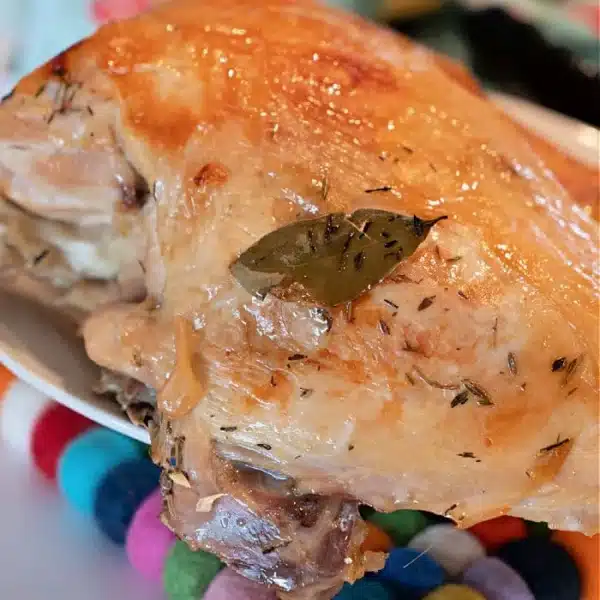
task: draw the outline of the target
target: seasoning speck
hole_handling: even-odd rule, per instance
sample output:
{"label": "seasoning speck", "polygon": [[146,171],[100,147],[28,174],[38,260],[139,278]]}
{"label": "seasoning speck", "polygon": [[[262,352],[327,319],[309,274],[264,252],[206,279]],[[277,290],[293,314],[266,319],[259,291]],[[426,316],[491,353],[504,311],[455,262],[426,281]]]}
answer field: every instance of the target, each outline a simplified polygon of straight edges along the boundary
{"label": "seasoning speck", "polygon": [[397,304],[392,301],[388,299],[384,299],[384,302],[389,306],[397,310],[399,307]]}
{"label": "seasoning speck", "polygon": [[583,355],[580,355],[568,362],[565,369],[565,373],[562,385],[566,386],[567,384],[575,374],[583,358]]}
{"label": "seasoning speck", "polygon": [[313,394],[314,390],[309,388],[300,388],[300,396],[304,398],[305,397],[307,397]]}
{"label": "seasoning speck", "polygon": [[348,447],[348,450],[351,451],[355,448],[354,444],[350,444]]}
{"label": "seasoning speck", "polygon": [[450,513],[458,507],[458,504],[454,503],[456,504],[453,504],[444,511],[444,516],[448,516],[449,514]]}
{"label": "seasoning speck", "polygon": [[477,398],[477,403],[481,406],[492,406],[493,403],[489,394],[484,388],[475,382],[469,379],[464,379],[463,383],[468,391]]}
{"label": "seasoning speck", "polygon": [[567,359],[563,356],[556,359],[552,362],[551,371],[555,372],[563,370],[566,364]]}
{"label": "seasoning speck", "polygon": [[355,270],[360,271],[363,265],[364,261],[365,255],[363,251],[360,251],[355,255],[354,260],[354,264]]}
{"label": "seasoning speck", "polygon": [[300,354],[301,353],[296,353],[288,357],[288,360],[291,361],[296,361],[303,360],[307,358],[306,355]]}
{"label": "seasoning speck", "polygon": [[513,352],[509,352],[507,357],[507,361],[508,367],[513,376],[518,374],[518,369],[515,355]]}
{"label": "seasoning speck", "polygon": [[221,431],[226,432],[233,432],[238,430],[237,426],[221,426],[220,429]]}
{"label": "seasoning speck", "polygon": [[272,450],[272,446],[268,444],[264,443],[258,443],[257,446],[268,451]]}
{"label": "seasoning speck", "polygon": [[385,185],[387,186],[383,186],[375,188],[366,189],[364,192],[368,194],[378,192],[388,192],[392,190],[391,186]]}
{"label": "seasoning speck", "polygon": [[380,319],[379,324],[379,326],[381,330],[384,335],[390,335],[391,331],[389,326],[384,320]]}
{"label": "seasoning speck", "polygon": [[460,405],[463,405],[467,403],[469,398],[468,392],[467,390],[463,390],[463,391],[456,395],[452,401],[451,402],[451,408],[454,408]]}
{"label": "seasoning speck", "polygon": [[555,450],[570,442],[572,440],[569,438],[565,438],[565,439],[555,442],[555,443],[540,449],[539,454],[546,454]]}
{"label": "seasoning speck", "polygon": [[420,303],[418,307],[418,311],[422,311],[427,309],[428,308],[433,304],[436,297],[435,295],[429,297],[425,297]]}
{"label": "seasoning speck", "polygon": [[463,452],[458,454],[459,457],[474,459],[476,459],[476,457],[474,453],[470,452]]}

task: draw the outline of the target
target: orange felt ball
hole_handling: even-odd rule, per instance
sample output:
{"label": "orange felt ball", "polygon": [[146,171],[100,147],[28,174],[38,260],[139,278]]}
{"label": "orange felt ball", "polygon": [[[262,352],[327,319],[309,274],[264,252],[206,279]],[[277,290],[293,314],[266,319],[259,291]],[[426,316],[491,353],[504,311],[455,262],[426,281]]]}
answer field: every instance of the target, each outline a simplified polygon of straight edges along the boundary
{"label": "orange felt ball", "polygon": [[528,533],[526,524],[522,519],[510,516],[503,516],[479,523],[468,530],[476,536],[488,552],[492,552],[501,546],[511,541],[527,537]]}
{"label": "orange felt ball", "polygon": [[575,532],[556,531],[551,538],[566,549],[575,561],[579,570],[582,583],[582,600],[598,600],[600,597],[600,534],[591,537]]}
{"label": "orange felt ball", "polygon": [[393,543],[389,535],[375,525],[369,522],[365,522],[367,529],[367,534],[361,546],[361,550],[365,552],[369,551],[374,552],[389,552],[393,546]]}
{"label": "orange felt ball", "polygon": [[10,384],[16,377],[7,369],[0,364],[0,401],[4,393],[8,388]]}

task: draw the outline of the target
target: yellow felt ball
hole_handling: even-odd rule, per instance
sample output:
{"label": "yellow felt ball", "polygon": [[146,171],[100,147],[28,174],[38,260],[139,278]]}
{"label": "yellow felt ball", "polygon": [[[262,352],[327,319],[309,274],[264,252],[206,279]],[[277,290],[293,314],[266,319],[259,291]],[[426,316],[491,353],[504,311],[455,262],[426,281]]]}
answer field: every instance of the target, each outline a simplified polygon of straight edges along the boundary
{"label": "yellow felt ball", "polygon": [[487,600],[480,593],[465,585],[449,584],[438,588],[426,596],[423,600]]}

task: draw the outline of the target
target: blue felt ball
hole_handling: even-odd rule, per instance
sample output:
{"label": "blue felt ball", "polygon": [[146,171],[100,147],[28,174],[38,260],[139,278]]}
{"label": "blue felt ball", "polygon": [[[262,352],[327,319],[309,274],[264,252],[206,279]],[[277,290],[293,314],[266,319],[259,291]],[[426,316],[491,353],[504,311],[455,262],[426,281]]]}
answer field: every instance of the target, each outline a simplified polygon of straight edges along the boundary
{"label": "blue felt ball", "polygon": [[543,537],[532,537],[509,542],[497,550],[497,556],[520,574],[537,600],[580,600],[582,596],[582,587],[581,578],[576,563],[564,547]]}
{"label": "blue felt ball", "polygon": [[70,505],[87,515],[93,516],[97,490],[101,482],[109,471],[121,462],[144,456],[147,452],[147,448],[142,444],[115,432],[104,428],[94,428],[79,436],[67,446],[59,461],[57,475],[59,489]]}
{"label": "blue felt ball", "polygon": [[420,594],[424,594],[443,584],[445,580],[445,573],[442,567],[425,553],[408,547],[396,548],[391,551],[386,562],[384,569],[377,574],[377,578],[389,583],[404,591]]}
{"label": "blue felt ball", "polygon": [[118,465],[108,472],[98,487],[94,510],[96,521],[101,530],[113,541],[124,546],[128,529],[138,508],[143,502],[159,486],[160,469],[153,464],[149,458],[142,458],[129,460]]}
{"label": "blue felt ball", "polygon": [[345,584],[340,592],[335,596],[335,600],[395,600],[396,596],[392,589],[381,581],[367,578],[358,580],[353,584]]}

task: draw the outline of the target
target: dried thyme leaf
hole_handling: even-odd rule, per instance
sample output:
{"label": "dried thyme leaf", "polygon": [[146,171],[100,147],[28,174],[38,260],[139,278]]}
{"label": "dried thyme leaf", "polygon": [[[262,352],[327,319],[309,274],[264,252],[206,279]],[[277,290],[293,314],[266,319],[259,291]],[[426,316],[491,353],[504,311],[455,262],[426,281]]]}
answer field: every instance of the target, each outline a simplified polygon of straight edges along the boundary
{"label": "dried thyme leaf", "polygon": [[458,406],[463,405],[467,403],[469,399],[469,394],[467,390],[463,390],[463,391],[456,395],[453,399],[451,403],[451,408],[454,408]]}
{"label": "dried thyme leaf", "polygon": [[472,395],[476,397],[477,403],[481,406],[491,406],[494,404],[489,394],[485,389],[475,382],[469,379],[464,379],[463,383],[465,387]]}
{"label": "dried thyme leaf", "polygon": [[443,515],[447,517],[453,511],[458,507],[458,504],[454,503],[444,511]]}
{"label": "dried thyme leaf", "polygon": [[567,363],[565,370],[565,374],[563,379],[562,386],[566,386],[575,374],[577,371],[583,359],[583,355],[581,354],[576,357]]}
{"label": "dried thyme leaf", "polygon": [[570,438],[565,438],[565,439],[557,441],[557,442],[545,447],[540,449],[538,453],[540,455],[546,454],[553,451],[562,446],[569,443],[571,440]]}
{"label": "dried thyme leaf", "polygon": [[379,320],[379,325],[380,329],[384,335],[390,335],[391,331],[389,325],[382,319]]}
{"label": "dried thyme leaf", "polygon": [[513,352],[509,352],[507,358],[507,362],[509,370],[513,376],[518,374],[518,368],[515,354]]}
{"label": "dried thyme leaf", "polygon": [[262,443],[258,443],[257,446],[268,451],[272,450],[272,446],[270,444]]}
{"label": "dried thyme leaf", "polygon": [[458,454],[459,457],[466,458],[476,459],[477,458],[475,454],[471,452],[463,452]]}
{"label": "dried thyme leaf", "polygon": [[316,219],[298,221],[269,233],[240,255],[230,268],[231,273],[249,293],[261,297],[276,286],[285,289],[295,283],[301,285],[315,301],[327,306],[334,306],[354,300],[380,281],[394,269],[400,261],[411,256],[427,236],[432,227],[446,216],[426,221],[415,216],[409,217],[377,209],[360,209],[348,216],[341,213],[335,213]]}
{"label": "dried thyme leaf", "polygon": [[445,384],[433,379],[425,374],[420,367],[414,364],[413,369],[418,376],[430,386],[438,389],[447,390],[458,390],[459,386],[455,384]]}
{"label": "dried thyme leaf", "polygon": [[425,310],[430,307],[433,303],[436,297],[435,295],[429,297],[425,297],[420,303],[418,307],[418,311],[422,311]]}

